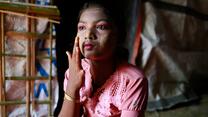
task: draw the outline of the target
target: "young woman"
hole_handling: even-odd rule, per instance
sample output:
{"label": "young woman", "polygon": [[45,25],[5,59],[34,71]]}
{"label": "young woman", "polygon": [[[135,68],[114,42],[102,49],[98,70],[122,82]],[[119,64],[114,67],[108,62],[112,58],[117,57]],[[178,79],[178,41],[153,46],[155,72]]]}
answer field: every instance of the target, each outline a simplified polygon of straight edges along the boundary
{"label": "young woman", "polygon": [[139,69],[134,66],[129,64],[126,60],[122,58],[121,49],[121,45],[123,41],[124,29],[121,28],[122,26],[121,20],[115,12],[110,9],[113,9],[104,4],[94,3],[93,3],[86,3],[83,8],[80,12],[79,21],[77,27],[77,36],[76,36],[72,53],[66,52],[68,57],[69,67],[65,75],[64,87],[65,95],[63,105],[61,111],[59,115],[61,117],[80,117],[78,116],[95,117],[140,117],[144,116],[144,112],[147,104],[148,86],[147,80]]}

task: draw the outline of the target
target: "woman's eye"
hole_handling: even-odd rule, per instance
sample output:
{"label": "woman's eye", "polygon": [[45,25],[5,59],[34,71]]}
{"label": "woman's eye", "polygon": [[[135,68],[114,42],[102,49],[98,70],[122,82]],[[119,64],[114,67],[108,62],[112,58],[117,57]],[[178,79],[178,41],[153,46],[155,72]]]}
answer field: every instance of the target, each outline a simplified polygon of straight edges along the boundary
{"label": "woman's eye", "polygon": [[100,30],[104,30],[108,29],[108,26],[102,25],[98,25],[96,28]]}
{"label": "woman's eye", "polygon": [[78,30],[81,31],[85,29],[85,26],[78,26]]}

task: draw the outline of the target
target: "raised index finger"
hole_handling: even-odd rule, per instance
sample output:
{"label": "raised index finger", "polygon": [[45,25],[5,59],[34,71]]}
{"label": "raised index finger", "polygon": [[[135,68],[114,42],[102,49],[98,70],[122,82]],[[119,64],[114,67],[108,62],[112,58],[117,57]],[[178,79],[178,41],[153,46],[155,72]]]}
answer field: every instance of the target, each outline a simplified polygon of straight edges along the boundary
{"label": "raised index finger", "polygon": [[78,69],[81,69],[81,55],[79,45],[79,37],[78,36],[76,41],[78,42],[76,42],[78,45],[76,47],[76,51],[75,58]]}
{"label": "raised index finger", "polygon": [[76,47],[80,46],[78,44],[78,36],[76,36],[74,43],[73,50],[72,57],[75,57],[76,51]]}
{"label": "raised index finger", "polygon": [[71,59],[71,53],[68,51],[66,51],[66,52],[68,59],[68,65],[70,65]]}

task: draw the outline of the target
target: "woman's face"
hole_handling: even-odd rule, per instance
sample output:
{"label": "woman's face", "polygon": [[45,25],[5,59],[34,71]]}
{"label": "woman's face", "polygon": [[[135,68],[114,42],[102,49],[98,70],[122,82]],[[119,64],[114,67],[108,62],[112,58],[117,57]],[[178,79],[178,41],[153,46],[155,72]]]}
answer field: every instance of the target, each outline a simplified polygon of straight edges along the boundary
{"label": "woman's face", "polygon": [[106,59],[110,57],[112,57],[113,52],[115,48],[116,44],[115,28],[112,27],[115,26],[111,23],[105,13],[104,13],[102,8],[96,7],[90,7],[83,11],[81,15],[80,14],[80,19],[79,19],[77,35],[79,38],[79,45],[81,52],[83,55],[85,57],[89,59],[95,60],[99,60]]}

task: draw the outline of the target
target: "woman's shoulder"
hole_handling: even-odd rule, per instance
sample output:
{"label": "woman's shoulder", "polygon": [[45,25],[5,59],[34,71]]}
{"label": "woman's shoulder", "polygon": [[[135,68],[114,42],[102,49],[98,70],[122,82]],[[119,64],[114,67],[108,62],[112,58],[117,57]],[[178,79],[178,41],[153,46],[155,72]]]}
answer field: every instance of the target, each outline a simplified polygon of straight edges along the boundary
{"label": "woman's shoulder", "polygon": [[124,62],[120,64],[117,70],[121,76],[130,80],[136,80],[145,78],[145,76],[143,70],[138,67],[127,62]]}

